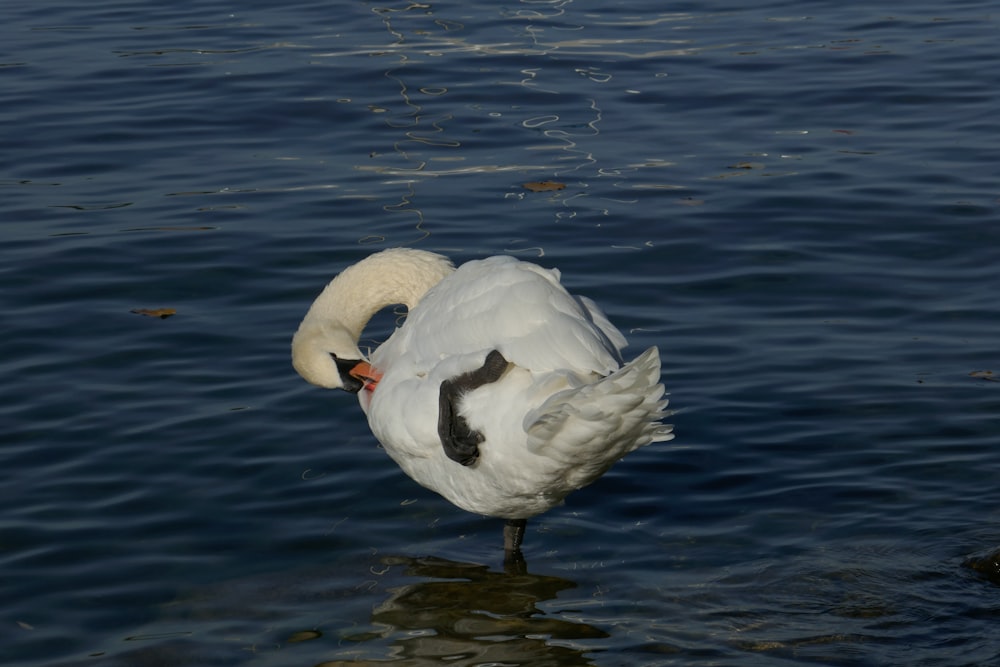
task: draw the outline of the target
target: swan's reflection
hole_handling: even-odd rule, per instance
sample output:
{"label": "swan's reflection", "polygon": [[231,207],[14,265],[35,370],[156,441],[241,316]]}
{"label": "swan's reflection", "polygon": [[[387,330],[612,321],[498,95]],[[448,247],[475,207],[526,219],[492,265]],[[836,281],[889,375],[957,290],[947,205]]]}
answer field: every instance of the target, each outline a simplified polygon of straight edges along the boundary
{"label": "swan's reflection", "polygon": [[571,581],[555,576],[491,572],[486,566],[455,562],[436,558],[394,559],[406,566],[406,575],[429,579],[393,589],[391,598],[376,607],[372,615],[373,623],[387,628],[387,633],[395,635],[393,652],[404,665],[440,664],[446,661],[449,665],[518,664],[581,665],[590,663],[579,649],[550,644],[549,639],[566,640],[608,637],[605,632],[588,624],[546,616],[538,608],[539,602],[556,598],[559,592],[577,586]]}
{"label": "swan's reflection", "polygon": [[542,603],[577,585],[571,580],[547,575],[492,571],[486,566],[428,557],[415,558],[394,556],[372,561],[322,566],[305,571],[239,578],[198,589],[163,607],[161,617],[117,638],[110,638],[81,661],[67,661],[59,666],[139,667],[273,664],[276,657],[285,663],[324,667],[390,663],[413,667],[429,665],[535,664],[559,667],[591,664],[577,640],[608,637],[602,629],[540,609]]}

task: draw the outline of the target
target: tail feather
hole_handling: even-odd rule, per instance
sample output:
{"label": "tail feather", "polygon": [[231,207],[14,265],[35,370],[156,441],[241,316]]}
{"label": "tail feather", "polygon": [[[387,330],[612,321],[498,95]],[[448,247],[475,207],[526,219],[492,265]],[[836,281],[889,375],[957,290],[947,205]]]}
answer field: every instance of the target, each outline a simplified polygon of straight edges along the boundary
{"label": "tail feather", "polygon": [[576,488],[590,483],[626,454],[652,442],[673,439],[672,426],[661,423],[667,415],[664,385],[659,383],[660,363],[657,347],[652,347],[614,373],[597,381],[558,393],[529,415],[525,423],[530,451],[556,461],[572,470],[566,482]]}

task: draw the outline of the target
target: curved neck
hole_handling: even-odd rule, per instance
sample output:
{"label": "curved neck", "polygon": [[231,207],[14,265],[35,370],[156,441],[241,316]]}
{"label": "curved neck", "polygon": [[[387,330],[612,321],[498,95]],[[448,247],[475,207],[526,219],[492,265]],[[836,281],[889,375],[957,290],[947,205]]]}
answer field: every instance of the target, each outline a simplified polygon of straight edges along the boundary
{"label": "curved neck", "polygon": [[292,340],[292,362],[298,373],[310,383],[329,388],[344,388],[344,382],[335,360],[363,360],[357,344],[365,327],[374,314],[385,307],[401,303],[411,310],[430,289],[455,269],[450,261],[441,255],[419,250],[397,248],[379,252],[346,269],[327,285],[308,310]]}
{"label": "curved neck", "polygon": [[411,309],[419,302],[426,292],[454,270],[452,264],[443,256],[421,250],[397,248],[379,252],[349,267],[332,280],[314,302],[303,321],[312,320],[337,325],[349,335],[354,343],[358,341],[366,325],[376,313],[388,306],[402,304]]}

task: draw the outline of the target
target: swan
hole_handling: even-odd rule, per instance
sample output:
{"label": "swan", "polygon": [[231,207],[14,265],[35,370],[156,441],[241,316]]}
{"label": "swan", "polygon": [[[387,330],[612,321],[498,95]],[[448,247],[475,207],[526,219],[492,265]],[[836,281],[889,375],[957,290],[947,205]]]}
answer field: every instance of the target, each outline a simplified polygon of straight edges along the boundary
{"label": "swan", "polygon": [[[572,295],[560,284],[560,272],[503,255],[470,261],[457,268],[443,255],[413,248],[391,248],[373,254],[340,272],[321,292],[306,313],[292,340],[292,364],[301,377],[314,385],[356,393],[374,436],[408,476],[468,512],[504,519],[505,562],[519,559],[527,519],[560,504],[569,493],[595,481],[626,454],[649,443],[673,439],[672,426],[661,422],[667,415],[657,347],[651,347],[626,364],[620,353],[627,341],[590,298]],[[365,326],[376,312],[395,303],[407,306],[407,320],[366,358],[357,345]]]}

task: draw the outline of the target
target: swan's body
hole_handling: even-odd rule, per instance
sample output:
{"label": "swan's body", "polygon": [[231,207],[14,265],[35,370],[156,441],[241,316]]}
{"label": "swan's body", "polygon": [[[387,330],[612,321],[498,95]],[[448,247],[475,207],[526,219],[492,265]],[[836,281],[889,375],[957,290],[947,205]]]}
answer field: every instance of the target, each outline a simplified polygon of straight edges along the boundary
{"label": "swan's body", "polygon": [[[393,249],[374,254],[336,277],[311,306],[293,340],[293,363],[304,379],[321,386],[356,390],[373,432],[389,454],[411,478],[469,512],[519,521],[549,510],[571,492],[594,481],[624,455],[648,443],[673,438],[670,426],[660,423],[665,414],[658,351],[654,346],[624,365],[619,352],[627,342],[591,300],[570,295],[559,282],[559,272],[503,256],[468,262],[455,270],[445,257],[419,250]],[[455,416],[482,438],[475,455],[463,465],[442,446],[443,385],[481,369],[492,350],[500,363],[493,376],[456,393]],[[408,306],[407,321],[371,354],[369,371],[350,371],[363,358],[356,345],[365,324],[379,309],[398,302]]]}

